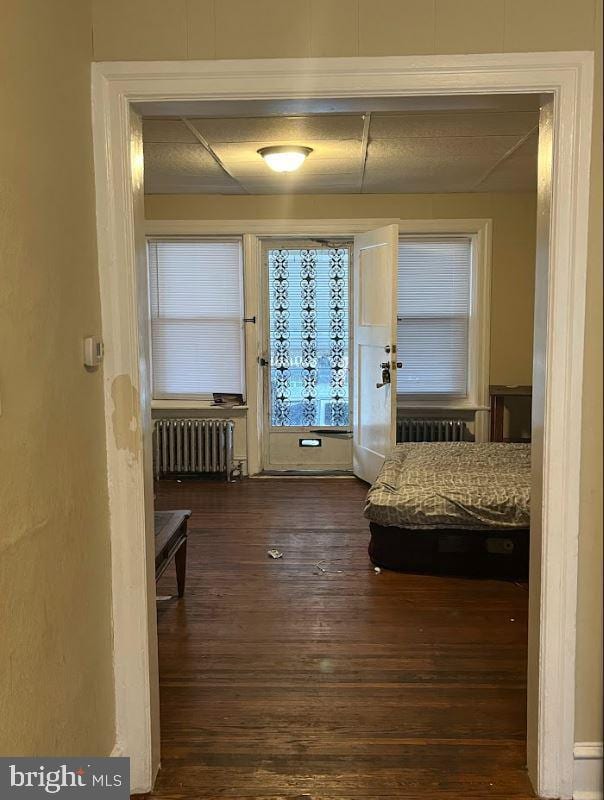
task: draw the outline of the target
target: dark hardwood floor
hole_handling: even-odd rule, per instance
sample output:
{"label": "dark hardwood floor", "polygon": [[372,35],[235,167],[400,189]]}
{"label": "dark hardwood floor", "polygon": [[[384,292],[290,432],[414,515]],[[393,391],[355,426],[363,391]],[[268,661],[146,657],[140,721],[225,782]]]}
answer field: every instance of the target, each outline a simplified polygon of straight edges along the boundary
{"label": "dark hardwood floor", "polygon": [[[514,583],[406,575],[389,572],[375,573],[367,558],[368,524],[361,515],[366,486],[352,479],[251,479],[231,486],[221,482],[161,482],[157,488],[157,509],[191,508],[186,598],[158,602],[161,688],[162,766],[153,797],[167,800],[225,798],[332,800],[394,798],[409,800],[473,800],[487,798],[522,800],[532,797],[525,767],[527,591]],[[172,568],[160,581],[158,595],[177,593]],[[266,551],[274,546],[283,552],[283,559],[271,560]]]}

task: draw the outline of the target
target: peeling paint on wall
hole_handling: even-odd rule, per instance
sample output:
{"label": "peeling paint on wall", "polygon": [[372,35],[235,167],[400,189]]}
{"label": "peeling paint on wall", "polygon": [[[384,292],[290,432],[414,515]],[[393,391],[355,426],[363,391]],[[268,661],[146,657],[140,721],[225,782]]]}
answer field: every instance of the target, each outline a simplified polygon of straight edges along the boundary
{"label": "peeling paint on wall", "polygon": [[138,422],[139,394],[137,388],[133,385],[129,375],[125,374],[120,374],[113,379],[111,390],[113,404],[112,427],[115,444],[118,449],[127,451],[133,459],[138,460],[140,449],[140,439],[138,433],[139,426]]}

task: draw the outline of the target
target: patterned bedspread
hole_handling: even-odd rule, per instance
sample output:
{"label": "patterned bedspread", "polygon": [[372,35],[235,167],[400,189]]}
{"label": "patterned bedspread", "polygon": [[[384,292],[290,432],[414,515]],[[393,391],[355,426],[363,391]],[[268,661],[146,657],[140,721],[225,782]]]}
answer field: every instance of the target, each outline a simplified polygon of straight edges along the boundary
{"label": "patterned bedspread", "polygon": [[482,443],[415,443],[398,445],[386,460],[375,482],[369,491],[364,513],[368,519],[383,526],[393,526],[412,529],[450,528],[479,530],[528,528],[530,516],[530,444]]}

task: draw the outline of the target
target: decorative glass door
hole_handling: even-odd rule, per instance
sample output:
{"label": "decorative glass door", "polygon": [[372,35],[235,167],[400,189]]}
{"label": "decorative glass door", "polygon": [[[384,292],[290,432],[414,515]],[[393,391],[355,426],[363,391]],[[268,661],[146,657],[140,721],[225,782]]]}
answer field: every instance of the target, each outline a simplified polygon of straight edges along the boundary
{"label": "decorative glass door", "polygon": [[[320,464],[335,468],[349,468],[351,461],[350,444],[346,436],[350,424],[349,317],[349,270],[350,250],[348,244],[329,245],[313,242],[291,242],[265,245],[265,260],[268,288],[268,347],[267,382],[268,420],[270,433],[281,437],[272,441],[268,459],[269,465],[289,467]],[[314,454],[302,452],[301,439],[296,434],[304,433],[326,434]]]}

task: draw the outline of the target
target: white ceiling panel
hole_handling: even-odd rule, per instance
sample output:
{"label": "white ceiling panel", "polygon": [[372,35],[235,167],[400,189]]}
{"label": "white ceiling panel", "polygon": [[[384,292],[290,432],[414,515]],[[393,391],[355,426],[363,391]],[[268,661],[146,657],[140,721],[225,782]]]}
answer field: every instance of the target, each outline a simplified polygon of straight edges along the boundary
{"label": "white ceiling panel", "polygon": [[210,144],[240,142],[260,142],[260,146],[276,143],[306,145],[308,141],[323,140],[361,140],[363,131],[363,119],[361,115],[322,115],[324,116],[288,117],[277,116],[273,117],[238,119],[196,119],[190,120]]}
{"label": "white ceiling panel", "polygon": [[227,185],[224,183],[213,184],[211,181],[190,179],[184,182],[168,182],[164,180],[156,181],[152,178],[145,180],[145,194],[149,195],[160,194],[187,194],[210,195],[243,195],[248,193],[243,188],[236,184]]}
{"label": "white ceiling panel", "polygon": [[220,178],[226,174],[206,150],[198,145],[175,143],[151,143],[145,146],[145,167],[151,172],[169,175],[176,177],[184,175],[191,176],[202,175],[208,177]]}
{"label": "white ceiling panel", "polygon": [[439,137],[479,137],[509,135],[522,136],[538,125],[538,112],[487,113],[465,112],[461,113],[405,114],[372,115],[370,133],[372,141],[382,139],[420,137],[434,138]]}
{"label": "white ceiling panel", "polygon": [[[423,175],[419,177],[409,177],[404,182],[398,181],[392,181],[387,178],[383,180],[375,180],[364,186],[363,193],[368,195],[375,194],[391,194],[395,195],[402,194],[435,194],[458,193],[467,193],[471,191],[467,179],[457,180],[441,174]],[[446,193],[443,189],[444,182],[443,178],[446,178]]]}
{"label": "white ceiling panel", "polygon": [[357,193],[359,189],[359,178],[357,174],[332,176],[330,175],[316,176],[283,177],[283,181],[276,181],[271,178],[246,180],[241,182],[249,194],[273,194],[288,193],[303,194],[326,193]]}
{"label": "white ceiling panel", "polygon": [[436,158],[420,163],[413,159],[400,164],[396,172],[382,169],[370,171],[366,171],[363,186],[364,193],[416,193],[431,192],[444,193],[448,191],[469,192],[491,166],[492,161],[484,157],[477,156],[460,158]]}
{"label": "white ceiling panel", "polygon": [[[224,188],[231,192],[239,188],[205,149],[198,144],[170,143],[151,143],[144,146],[145,170],[145,190],[150,193],[152,187],[167,185],[165,191],[172,191],[173,186],[195,185],[200,187],[200,193],[213,193]],[[212,192],[204,187],[214,187]]]}
{"label": "white ceiling panel", "polygon": [[181,120],[144,119],[143,122],[143,139],[145,144],[150,143],[197,143],[198,139],[186,126]]}
{"label": "white ceiling panel", "polygon": [[367,169],[376,168],[392,169],[396,171],[398,160],[412,158],[421,160],[425,159],[449,157],[454,158],[462,156],[482,156],[487,158],[498,159],[505,155],[518,141],[518,137],[500,136],[490,136],[488,137],[452,137],[432,138],[424,137],[370,141],[368,149],[367,164]]}
{"label": "white ceiling panel", "polygon": [[500,163],[474,188],[479,191],[500,192],[525,191],[534,191],[537,184],[537,163],[538,137],[535,133],[506,159]]}

